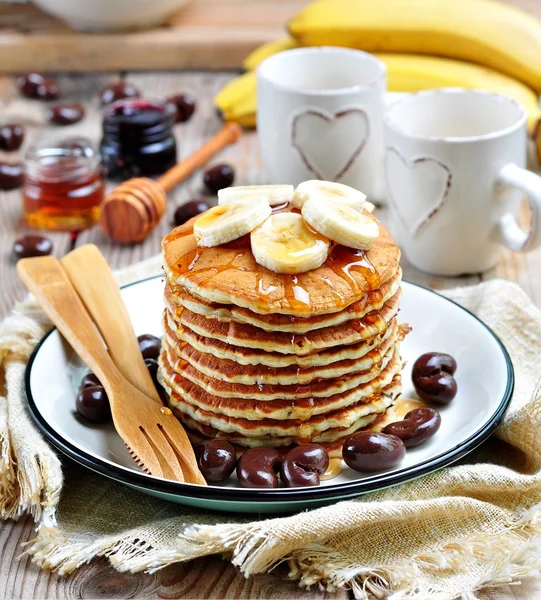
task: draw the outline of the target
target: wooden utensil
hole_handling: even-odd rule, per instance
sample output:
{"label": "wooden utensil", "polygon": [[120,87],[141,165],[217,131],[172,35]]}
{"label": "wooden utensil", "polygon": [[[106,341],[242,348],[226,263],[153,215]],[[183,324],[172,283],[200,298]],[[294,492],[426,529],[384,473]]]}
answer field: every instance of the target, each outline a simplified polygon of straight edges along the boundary
{"label": "wooden utensil", "polygon": [[202,485],[207,485],[196,465],[191,445],[181,424],[169,409],[158,406],[156,402],[134,387],[120,372],[111,359],[95,326],[58,260],[50,256],[19,260],[17,264],[17,271],[22,281],[33,294],[42,308],[79,356],[96,375],[106,390],[110,403],[115,428],[137,461],[154,476],[180,481],[189,479]]}
{"label": "wooden utensil", "polygon": [[162,404],[161,400],[141,354],[138,341],[119,289],[118,285],[104,256],[94,244],[88,244],[66,254],[60,261],[70,281],[99,330],[106,344],[109,353],[120,372],[134,386],[151,398]]}
{"label": "wooden utensil", "polygon": [[115,241],[121,243],[132,243],[141,241],[147,237],[160,221],[165,211],[166,205],[166,193],[198,169],[207,163],[209,159],[226,146],[238,140],[242,133],[241,127],[235,123],[226,123],[218,133],[187,159],[177,164],[155,181],[148,178],[135,178],[121,184],[106,197],[102,205],[100,224],[106,235]]}

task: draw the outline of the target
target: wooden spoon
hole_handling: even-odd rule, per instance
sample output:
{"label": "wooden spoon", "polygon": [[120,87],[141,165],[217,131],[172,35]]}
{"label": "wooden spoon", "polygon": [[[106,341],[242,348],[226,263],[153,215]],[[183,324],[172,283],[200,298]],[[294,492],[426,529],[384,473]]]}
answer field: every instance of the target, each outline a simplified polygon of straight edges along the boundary
{"label": "wooden spoon", "polygon": [[135,178],[122,183],[106,197],[102,205],[100,224],[105,234],[116,242],[123,243],[132,243],[141,241],[147,237],[160,221],[166,209],[166,193],[190,175],[197,169],[207,163],[209,159],[226,146],[238,140],[242,133],[241,127],[235,123],[226,123],[218,133],[188,158],[174,166],[155,181],[148,178]]}
{"label": "wooden spoon", "polygon": [[94,324],[58,260],[49,256],[18,260],[17,271],[22,281],[33,294],[44,311],[80,357],[96,375],[104,387],[109,398],[114,425],[117,431],[138,462],[154,476],[180,481],[189,479],[202,485],[207,485],[198,468],[190,442],[182,426],[169,408],[158,406],[156,402],[134,387],[120,372],[112,360]]}
{"label": "wooden spoon", "polygon": [[109,353],[120,372],[133,385],[145,394],[162,404],[161,400],[146,366],[140,350],[138,341],[118,286],[106,260],[98,248],[92,244],[87,244],[65,255],[61,260],[62,266],[72,284],[99,330],[107,346]]}

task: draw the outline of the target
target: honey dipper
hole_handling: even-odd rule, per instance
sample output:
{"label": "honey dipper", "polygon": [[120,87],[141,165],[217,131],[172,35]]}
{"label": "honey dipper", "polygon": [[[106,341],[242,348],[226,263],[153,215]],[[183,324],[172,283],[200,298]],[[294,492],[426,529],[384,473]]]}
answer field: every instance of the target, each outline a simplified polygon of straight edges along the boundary
{"label": "honey dipper", "polygon": [[174,166],[156,180],[141,177],[131,179],[121,184],[106,197],[102,205],[100,224],[105,234],[113,240],[120,243],[132,243],[141,241],[147,237],[160,221],[166,209],[166,193],[177,185],[199,168],[206,164],[210,158],[226,146],[238,140],[242,132],[241,127],[235,123],[226,123],[219,132],[188,158]]}

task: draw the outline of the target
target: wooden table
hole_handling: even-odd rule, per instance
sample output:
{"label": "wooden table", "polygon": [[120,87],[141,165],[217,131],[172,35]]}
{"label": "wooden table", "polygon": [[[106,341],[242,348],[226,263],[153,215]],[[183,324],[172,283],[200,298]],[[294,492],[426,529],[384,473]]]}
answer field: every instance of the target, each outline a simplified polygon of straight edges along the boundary
{"label": "wooden table", "polygon": [[[332,594],[299,590],[294,583],[281,580],[277,575],[263,575],[246,580],[227,563],[213,557],[170,567],[153,575],[118,574],[103,560],[98,560],[65,578],[37,570],[26,557],[20,560],[21,544],[34,537],[33,521],[25,516],[17,522],[2,523],[0,530],[0,548],[4,549],[0,567],[0,598],[94,598],[98,597],[139,598],[289,598],[293,599],[323,598],[344,599],[349,596],[345,591]],[[198,98],[197,112],[189,123],[176,126],[180,155],[187,156],[220,126],[212,105],[213,95],[233,74],[200,73],[172,74],[128,74],[127,79],[144,90],[152,90],[152,96],[163,97],[187,89]],[[405,278],[436,289],[471,284],[495,277],[503,277],[520,283],[537,304],[541,306],[540,251],[525,255],[503,252],[497,268],[483,275],[450,279],[431,277],[403,263]],[[14,239],[27,231],[21,220],[20,192],[0,193],[0,318],[7,314],[15,301],[23,297],[26,291],[17,279],[11,248]],[[159,252],[161,238],[171,229],[172,212],[177,205],[201,193],[201,172],[197,174],[170,195],[167,214],[155,232],[141,245],[122,247],[109,242],[97,228],[83,233],[79,243],[94,242],[101,248],[113,268],[123,267]],[[97,93],[114,75],[58,77],[68,100],[84,102],[88,116],[79,124],[63,129],[63,133],[83,133],[95,140],[99,139],[100,110]],[[264,183],[255,133],[247,133],[236,146],[228,148],[217,160],[229,162],[236,168],[238,185]],[[30,115],[38,122],[45,108],[40,103],[22,99],[17,95],[12,78],[0,78],[0,102],[5,102],[5,113]],[[486,600],[530,599],[541,593],[541,587],[531,582],[518,586],[501,588],[480,596]],[[62,257],[69,245],[68,233],[47,234],[54,241],[55,256]],[[28,126],[27,143],[38,136],[54,133],[52,129],[39,125]]]}

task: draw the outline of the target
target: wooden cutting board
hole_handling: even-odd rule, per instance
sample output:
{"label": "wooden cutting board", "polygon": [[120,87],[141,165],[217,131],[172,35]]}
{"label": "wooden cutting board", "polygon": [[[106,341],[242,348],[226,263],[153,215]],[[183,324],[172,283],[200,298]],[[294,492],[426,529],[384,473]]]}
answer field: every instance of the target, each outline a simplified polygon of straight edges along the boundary
{"label": "wooden cutting board", "polygon": [[258,45],[285,35],[285,24],[309,0],[192,0],[190,4],[169,19],[165,26],[141,32],[105,34],[89,34],[76,31],[31,4],[0,3],[0,72],[11,73],[32,70],[85,72],[89,71],[128,70],[231,69],[240,69],[243,58]]}
{"label": "wooden cutting board", "polygon": [[[170,19],[166,26],[141,32],[108,34],[87,34],[72,30],[58,19],[48,15],[33,5],[4,3],[0,0],[0,72],[11,73],[33,70],[84,72],[90,71],[211,69],[239,69],[245,55],[260,44],[284,36],[286,22],[301,8],[310,0],[194,0]],[[535,14],[541,18],[541,0],[503,0]]]}

